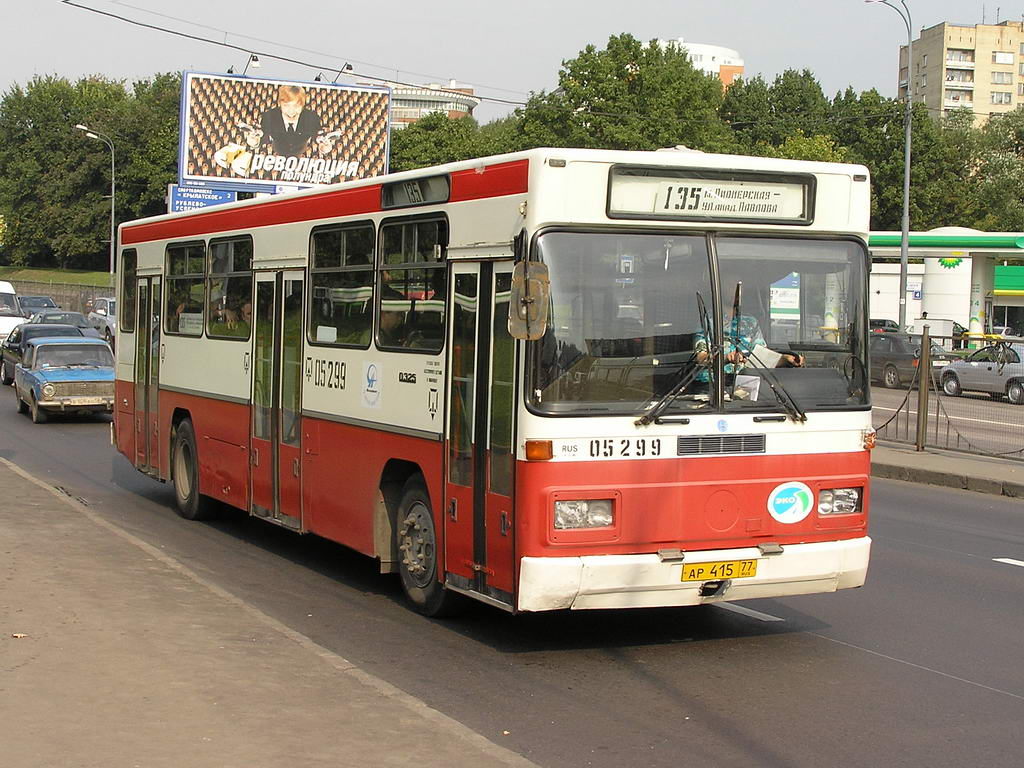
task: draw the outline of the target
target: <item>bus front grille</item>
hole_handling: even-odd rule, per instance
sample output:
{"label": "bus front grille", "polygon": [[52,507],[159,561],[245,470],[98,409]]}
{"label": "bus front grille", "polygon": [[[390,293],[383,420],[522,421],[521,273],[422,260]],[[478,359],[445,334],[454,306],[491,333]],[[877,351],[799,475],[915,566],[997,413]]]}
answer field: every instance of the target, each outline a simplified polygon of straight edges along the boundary
{"label": "bus front grille", "polygon": [[677,440],[677,455],[765,453],[765,434],[749,434],[747,435],[712,435],[680,436]]}

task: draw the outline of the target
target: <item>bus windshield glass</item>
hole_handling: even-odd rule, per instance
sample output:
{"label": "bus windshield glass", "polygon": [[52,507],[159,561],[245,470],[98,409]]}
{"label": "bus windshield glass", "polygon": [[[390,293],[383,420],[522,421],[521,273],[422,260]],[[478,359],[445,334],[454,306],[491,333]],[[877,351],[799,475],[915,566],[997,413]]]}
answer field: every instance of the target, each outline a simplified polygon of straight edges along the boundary
{"label": "bus windshield glass", "polygon": [[[743,409],[770,411],[798,411],[866,407],[864,336],[865,255],[864,247],[852,241],[692,235],[549,232],[538,238],[537,256],[548,266],[550,277],[550,314],[545,337],[531,344],[529,402],[534,411],[551,414],[640,414],[671,393],[666,413]],[[720,274],[716,291],[712,284],[708,243],[713,242]],[[733,322],[738,292],[740,322]]]}

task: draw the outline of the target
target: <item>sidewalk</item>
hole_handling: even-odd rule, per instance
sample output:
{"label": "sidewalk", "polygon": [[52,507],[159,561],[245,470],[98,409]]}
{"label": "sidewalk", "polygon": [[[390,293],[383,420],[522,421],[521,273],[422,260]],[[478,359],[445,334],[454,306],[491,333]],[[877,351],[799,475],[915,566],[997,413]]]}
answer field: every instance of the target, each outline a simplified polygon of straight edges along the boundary
{"label": "sidewalk", "polygon": [[145,768],[275,768],[418,766],[533,766],[528,760],[493,743],[212,585],[149,545],[100,518],[87,507],[27,478],[5,461],[0,461],[0,558],[0,749],[4,768],[141,766]]}
{"label": "sidewalk", "polygon": [[934,449],[918,452],[908,445],[880,442],[872,452],[872,476],[961,489],[1024,499],[1024,461],[991,457]]}

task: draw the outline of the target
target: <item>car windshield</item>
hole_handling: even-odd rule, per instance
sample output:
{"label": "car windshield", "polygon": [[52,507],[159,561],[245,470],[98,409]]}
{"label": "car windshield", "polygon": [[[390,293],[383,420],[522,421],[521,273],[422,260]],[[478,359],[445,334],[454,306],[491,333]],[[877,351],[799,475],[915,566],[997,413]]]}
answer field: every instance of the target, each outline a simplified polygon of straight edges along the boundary
{"label": "car windshield", "polygon": [[6,293],[0,293],[0,316],[21,316],[21,312],[19,311],[17,301],[14,294]]}
{"label": "car windshield", "polygon": [[21,303],[23,307],[44,308],[56,307],[56,304],[48,297],[30,297],[21,297]]}
{"label": "car windshield", "polygon": [[45,368],[87,366],[93,367],[114,365],[111,352],[106,346],[98,344],[89,345],[81,344],[47,344],[37,348],[34,368]]}
{"label": "car windshield", "polygon": [[[848,241],[715,236],[720,292],[713,291],[707,238],[703,235],[627,234],[550,232],[538,238],[537,255],[549,268],[551,291],[547,332],[541,340],[531,343],[529,400],[532,408],[544,413],[638,413],[685,382],[670,408],[675,411],[745,408],[777,411],[788,393],[803,409],[861,407],[867,403],[863,334],[866,255],[862,245]],[[738,346],[747,358],[744,365],[712,364]],[[738,323],[733,321],[737,285],[741,285]],[[724,402],[717,402],[717,377],[722,376]]]}
{"label": "car windshield", "polygon": [[86,328],[90,327],[86,319],[82,314],[75,312],[45,312],[36,316],[35,321],[40,324],[65,324],[74,326],[80,328]]}

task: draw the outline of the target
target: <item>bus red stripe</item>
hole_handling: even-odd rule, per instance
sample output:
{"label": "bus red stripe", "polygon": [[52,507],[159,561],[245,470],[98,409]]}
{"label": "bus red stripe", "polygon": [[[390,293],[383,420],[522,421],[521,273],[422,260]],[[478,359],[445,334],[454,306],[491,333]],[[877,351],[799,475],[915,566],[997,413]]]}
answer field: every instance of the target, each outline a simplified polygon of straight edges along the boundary
{"label": "bus red stripe", "polygon": [[335,190],[319,195],[270,201],[258,205],[220,210],[184,217],[126,227],[122,229],[121,244],[126,245],[157,240],[185,238],[294,222],[380,211],[380,184],[351,189]]}
{"label": "bus red stripe", "polygon": [[[376,212],[381,210],[381,185],[376,184],[352,189],[339,189],[317,195],[263,202],[259,205],[206,212],[190,216],[123,227],[121,235],[121,245],[128,245],[159,240],[194,237],[281,224]],[[454,172],[452,176],[451,202],[456,202],[524,193],[528,190],[528,159]]]}

